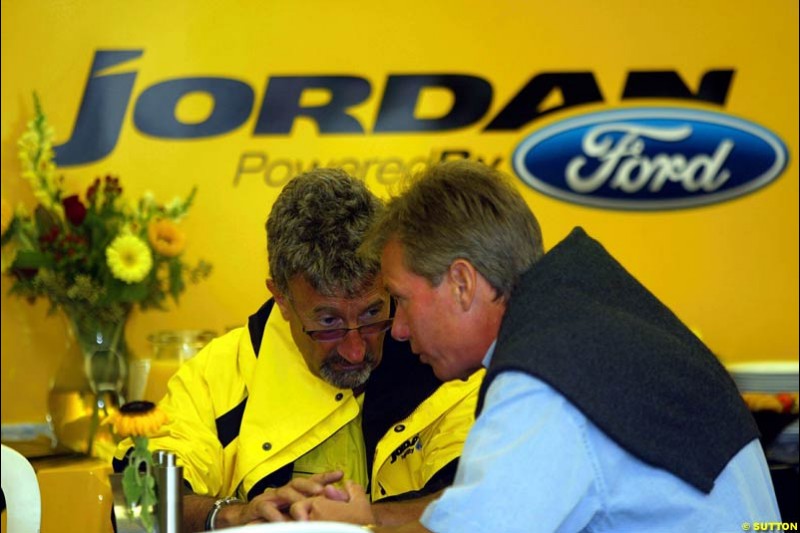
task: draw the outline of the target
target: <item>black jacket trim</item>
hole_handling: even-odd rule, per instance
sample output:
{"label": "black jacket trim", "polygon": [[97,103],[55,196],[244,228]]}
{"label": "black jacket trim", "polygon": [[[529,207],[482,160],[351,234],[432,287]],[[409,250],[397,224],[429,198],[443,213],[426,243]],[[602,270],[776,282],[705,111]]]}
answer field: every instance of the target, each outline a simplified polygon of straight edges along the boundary
{"label": "black jacket trim", "polygon": [[291,481],[293,472],[293,463],[290,463],[269,474],[257,482],[248,492],[247,497],[248,501],[259,495],[269,488],[275,488],[283,486]]}
{"label": "black jacket trim", "polygon": [[228,446],[238,436],[248,398],[246,396],[238,405],[229,411],[217,418],[215,422],[217,431],[217,437],[223,448]]}
{"label": "black jacket trim", "polygon": [[262,305],[257,312],[250,316],[248,320],[248,329],[250,336],[251,342],[256,358],[259,356],[264,330],[269,316],[274,305],[274,299],[270,299]]}
{"label": "black jacket trim", "polygon": [[453,484],[459,461],[459,459],[454,459],[435,473],[433,477],[431,477],[423,488],[417,491],[413,491],[400,494],[382,499],[376,503],[384,503],[404,501],[415,499],[431,495],[448,487]]}

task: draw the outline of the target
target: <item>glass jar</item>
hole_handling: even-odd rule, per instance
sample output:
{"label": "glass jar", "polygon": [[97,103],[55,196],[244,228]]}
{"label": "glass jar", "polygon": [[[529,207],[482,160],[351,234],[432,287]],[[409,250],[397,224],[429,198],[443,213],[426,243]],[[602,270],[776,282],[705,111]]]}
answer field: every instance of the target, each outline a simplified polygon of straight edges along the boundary
{"label": "glass jar", "polygon": [[162,330],[148,336],[148,340],[152,346],[152,356],[149,362],[144,399],[149,401],[158,402],[163,398],[167,391],[167,383],[183,362],[191,358],[216,336],[216,333],[210,330]]}
{"label": "glass jar", "polygon": [[216,337],[216,333],[210,330],[163,330],[154,333],[148,336],[148,340],[151,344],[153,349],[153,358],[157,360],[166,360],[184,362],[192,357],[198,352],[211,340]]}

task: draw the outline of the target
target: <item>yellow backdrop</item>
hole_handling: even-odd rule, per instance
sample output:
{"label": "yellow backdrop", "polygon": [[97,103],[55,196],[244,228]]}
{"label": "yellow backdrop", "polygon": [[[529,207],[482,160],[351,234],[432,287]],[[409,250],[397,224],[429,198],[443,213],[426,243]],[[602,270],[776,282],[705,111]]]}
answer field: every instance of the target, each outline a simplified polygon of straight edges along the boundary
{"label": "yellow backdrop", "polygon": [[[179,306],[167,312],[135,313],[127,333],[135,353],[148,354],[147,334],[164,328],[210,328],[220,332],[242,323],[267,297],[263,222],[281,186],[289,176],[316,163],[340,165],[360,176],[385,197],[404,171],[444,157],[478,157],[514,175],[511,159],[514,150],[528,135],[561,121],[590,113],[645,105],[718,112],[752,122],[776,134],[788,148],[789,163],[774,182],[742,197],[699,207],[656,211],[634,211],[582,206],[539,193],[519,179],[518,186],[540,220],[548,248],[563,238],[574,225],[583,225],[689,325],[697,329],[723,361],[797,358],[798,352],[798,6],[797,1],[640,2],[636,0],[541,2],[514,1],[280,2],[34,0],[23,2],[2,1],[2,194],[8,201],[33,203],[27,184],[19,176],[16,142],[32,112],[31,91],[37,90],[60,145],[70,139],[97,52],[127,50],[139,52],[94,76],[135,75],[116,145],[98,160],[62,167],[68,188],[82,192],[96,176],[118,174],[127,193],[138,195],[149,189],[164,201],[200,187],[186,224],[189,259],[205,258],[215,265],[211,279],[186,291]],[[31,304],[7,295],[9,282],[2,280],[2,422],[43,421],[47,386],[65,346],[64,326],[59,317],[46,317],[46,303]],[[169,80],[199,77],[226,78],[252,90],[252,104],[227,131],[199,138],[168,138],[136,121],[135,108],[148,109],[145,92]],[[400,75],[461,75],[491,90],[488,110],[459,127],[443,131],[380,133],[375,127],[389,81]],[[357,131],[348,134],[321,132],[317,121],[301,117],[291,123],[289,134],[256,131],[276,122],[258,120],[269,87],[280,77],[343,76],[367,92],[347,111]],[[542,73],[585,73],[596,82],[600,99],[558,110],[573,97],[556,88],[535,105],[544,113],[512,129],[484,131],[531,79]],[[673,97],[624,99],[631,72],[673,71],[692,95],[700,92],[702,76],[711,71],[733,72],[722,103]],[[194,92],[176,102],[173,122],[202,125],[217,109],[208,94]],[[429,88],[415,104],[415,117],[434,119],[446,114],[457,99],[450,90]],[[301,106],[323,105],[333,97],[329,91],[313,88],[302,93]],[[272,112],[282,108],[270,100]]]}

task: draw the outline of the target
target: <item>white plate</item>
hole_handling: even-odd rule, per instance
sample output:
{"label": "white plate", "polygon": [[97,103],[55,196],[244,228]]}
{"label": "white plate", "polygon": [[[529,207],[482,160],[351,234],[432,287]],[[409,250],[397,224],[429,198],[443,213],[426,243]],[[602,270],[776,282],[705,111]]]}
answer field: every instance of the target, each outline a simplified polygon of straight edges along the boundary
{"label": "white plate", "polygon": [[306,522],[293,522],[273,523],[250,525],[224,529],[225,533],[364,533],[365,529],[360,526],[337,522],[310,521]]}

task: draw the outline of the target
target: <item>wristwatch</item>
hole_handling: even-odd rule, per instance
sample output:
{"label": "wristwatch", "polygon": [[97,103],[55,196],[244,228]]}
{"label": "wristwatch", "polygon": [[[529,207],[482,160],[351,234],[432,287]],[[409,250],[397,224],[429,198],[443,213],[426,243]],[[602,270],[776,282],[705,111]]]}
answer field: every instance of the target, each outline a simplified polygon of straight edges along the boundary
{"label": "wristwatch", "polygon": [[236,497],[225,497],[227,498],[217,499],[208,514],[205,523],[205,531],[212,531],[216,530],[215,523],[217,515],[222,508],[234,504],[242,504],[246,502]]}

